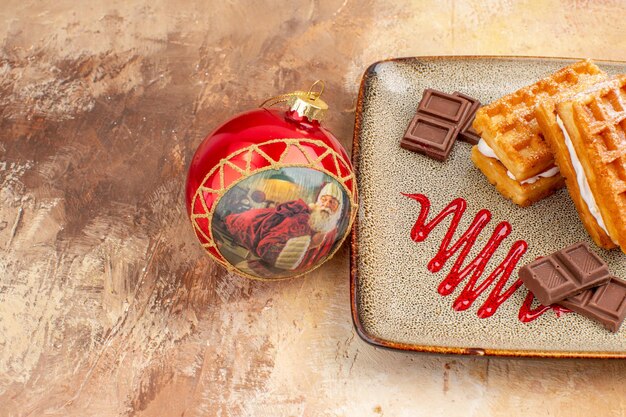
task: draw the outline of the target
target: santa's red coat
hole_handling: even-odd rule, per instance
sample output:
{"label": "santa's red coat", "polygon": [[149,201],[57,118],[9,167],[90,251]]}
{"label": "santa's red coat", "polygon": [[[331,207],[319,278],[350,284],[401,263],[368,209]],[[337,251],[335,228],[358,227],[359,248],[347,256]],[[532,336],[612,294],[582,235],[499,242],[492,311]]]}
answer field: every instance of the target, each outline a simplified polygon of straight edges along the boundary
{"label": "santa's red coat", "polygon": [[[308,206],[302,199],[284,203],[272,208],[252,209],[242,213],[225,216],[225,225],[235,241],[273,267],[278,256],[289,239],[306,235],[314,236],[315,232],[309,226],[310,210]],[[337,232],[336,228],[327,233],[319,245],[308,250],[298,268],[299,269],[307,269],[328,255],[331,251],[336,239]]]}

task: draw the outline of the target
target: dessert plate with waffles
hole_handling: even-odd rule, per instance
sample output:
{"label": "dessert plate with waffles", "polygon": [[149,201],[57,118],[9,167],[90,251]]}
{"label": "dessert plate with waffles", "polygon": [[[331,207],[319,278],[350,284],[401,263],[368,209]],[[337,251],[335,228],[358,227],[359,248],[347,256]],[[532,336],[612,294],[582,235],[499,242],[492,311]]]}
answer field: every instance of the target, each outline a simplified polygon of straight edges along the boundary
{"label": "dessert plate with waffles", "polygon": [[352,233],[351,296],[353,320],[360,337],[374,345],[403,350],[480,355],[597,358],[626,357],[626,245],[626,74],[626,63],[565,59],[490,57],[422,57],[381,61],[369,67],[362,80],[357,106],[352,159],[358,174],[361,208]]}

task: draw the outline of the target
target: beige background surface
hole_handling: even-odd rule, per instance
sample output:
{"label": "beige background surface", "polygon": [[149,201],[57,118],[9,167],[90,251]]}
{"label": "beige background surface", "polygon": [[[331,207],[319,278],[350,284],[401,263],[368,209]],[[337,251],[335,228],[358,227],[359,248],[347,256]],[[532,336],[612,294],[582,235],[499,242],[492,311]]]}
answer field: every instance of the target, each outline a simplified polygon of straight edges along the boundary
{"label": "beige background surface", "polygon": [[0,13],[0,416],[249,416],[626,415],[626,361],[516,360],[419,355],[380,350],[363,343],[353,330],[350,314],[347,245],[331,262],[304,278],[272,284],[255,282],[228,275],[209,260],[196,243],[185,213],[182,192],[187,164],[203,137],[223,120],[275,94],[304,87],[317,77],[327,81],[326,98],[333,110],[325,123],[349,149],[360,74],[374,61],[395,56],[470,54],[546,55],[626,60],[626,24],[622,18],[626,1],[442,1],[434,11],[428,2],[303,1],[283,2],[102,1],[98,2],[3,0]]}

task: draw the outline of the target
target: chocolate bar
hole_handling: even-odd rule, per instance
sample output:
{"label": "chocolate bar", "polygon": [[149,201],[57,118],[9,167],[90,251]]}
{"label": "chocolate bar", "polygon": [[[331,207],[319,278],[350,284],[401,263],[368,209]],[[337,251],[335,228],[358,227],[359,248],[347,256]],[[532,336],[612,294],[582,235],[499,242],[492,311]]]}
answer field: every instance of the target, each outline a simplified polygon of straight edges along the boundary
{"label": "chocolate bar", "polygon": [[585,290],[608,282],[610,278],[608,267],[601,258],[591,251],[585,242],[579,242],[556,252],[551,255],[538,259],[520,268],[519,277],[526,286],[542,304],[549,305],[575,295]]}
{"label": "chocolate bar", "polygon": [[418,113],[411,122],[401,142],[401,147],[411,151],[423,153],[435,159],[442,161],[446,159],[450,152],[457,132],[456,126],[433,117]]}
{"label": "chocolate bar", "polygon": [[462,98],[466,100],[470,103],[468,107],[464,116],[464,121],[460,127],[458,136],[460,139],[473,145],[477,145],[481,138],[479,134],[473,129],[472,124],[475,117],[476,112],[481,105],[481,104],[478,100],[474,98],[459,92],[454,92],[453,95]]}
{"label": "chocolate bar", "polygon": [[432,89],[425,89],[416,114],[409,126],[401,142],[401,147],[408,150],[425,154],[437,160],[444,161],[450,153],[454,142],[461,131],[461,127],[466,127],[469,116],[473,119],[476,109],[481,105],[478,101],[461,93],[448,94]]}
{"label": "chocolate bar", "polygon": [[626,317],[626,282],[618,278],[611,276],[607,284],[589,289],[567,299],[563,300],[557,303],[584,316],[599,322],[607,329],[613,332],[617,332]]}

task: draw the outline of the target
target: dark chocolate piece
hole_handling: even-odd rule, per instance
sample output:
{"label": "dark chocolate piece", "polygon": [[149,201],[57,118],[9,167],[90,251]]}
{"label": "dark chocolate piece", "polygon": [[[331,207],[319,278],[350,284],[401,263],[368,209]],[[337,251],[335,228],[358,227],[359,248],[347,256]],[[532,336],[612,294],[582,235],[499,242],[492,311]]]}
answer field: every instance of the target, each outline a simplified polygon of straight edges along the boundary
{"label": "dark chocolate piece", "polygon": [[[432,89],[425,89],[416,114],[409,126],[401,142],[401,147],[411,151],[422,153],[435,159],[443,161],[449,156],[454,142],[461,132],[462,127],[470,127],[476,111],[480,104],[476,99],[457,92],[451,95]],[[470,131],[463,134],[468,137],[467,141],[472,142]],[[468,122],[470,116],[472,120]]]}
{"label": "dark chocolate piece", "polygon": [[478,142],[481,138],[479,134],[473,129],[472,124],[474,120],[476,112],[481,105],[481,104],[478,100],[474,98],[459,92],[454,92],[453,95],[467,100],[470,104],[467,108],[466,113],[463,118],[464,122],[460,126],[458,135],[460,139],[474,145],[478,144]]}
{"label": "dark chocolate piece", "polygon": [[433,117],[418,112],[411,122],[400,144],[402,148],[412,151],[419,152],[438,160],[444,161],[451,151],[452,147],[458,128],[454,125]]}
{"label": "dark chocolate piece", "polygon": [[601,258],[591,251],[585,242],[579,242],[554,253],[554,254],[538,259],[520,268],[519,277],[528,288],[543,305],[550,305],[579,293],[584,290],[606,283],[610,278],[608,268]]}
{"label": "dark chocolate piece", "polygon": [[[460,132],[458,136],[460,139],[471,144],[472,145],[477,145],[481,138],[481,137],[471,125],[470,126],[465,132]],[[472,119],[473,121],[473,116]]]}
{"label": "dark chocolate piece", "polygon": [[467,110],[470,105],[469,100],[432,89],[426,89],[421,100],[418,108],[418,112],[436,117],[456,125],[460,126],[464,120]]}
{"label": "dark chocolate piece", "polygon": [[565,300],[560,301],[559,304],[584,316],[599,322],[607,329],[613,332],[617,332],[626,317],[626,282],[616,277],[612,276],[607,284],[589,289]]}

